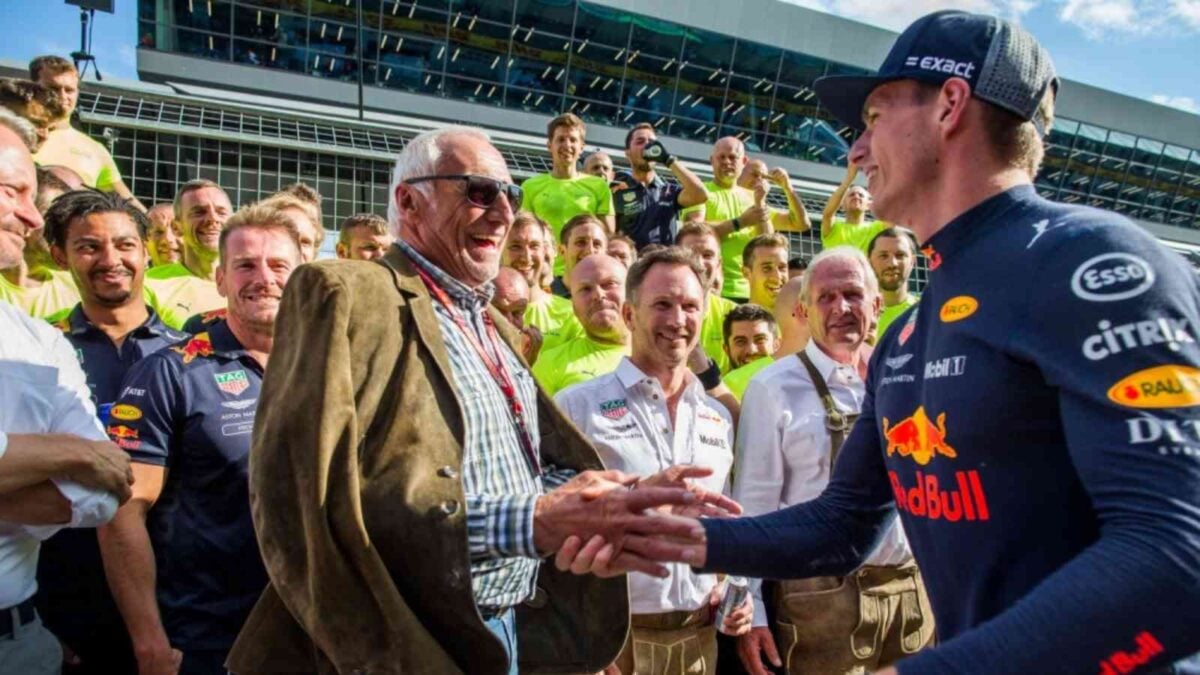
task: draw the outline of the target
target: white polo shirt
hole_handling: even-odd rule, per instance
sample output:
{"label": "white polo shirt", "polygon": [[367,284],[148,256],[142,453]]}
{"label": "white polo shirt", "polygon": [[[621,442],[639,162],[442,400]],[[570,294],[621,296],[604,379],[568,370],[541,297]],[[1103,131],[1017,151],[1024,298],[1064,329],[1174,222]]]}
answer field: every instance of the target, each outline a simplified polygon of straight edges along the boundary
{"label": "white polo shirt", "polygon": [[[44,321],[33,319],[9,303],[0,301],[0,400],[0,458],[8,448],[8,434],[68,433],[92,440],[109,440],[96,415],[86,381],[73,349],[60,332]],[[69,523],[52,526],[30,526],[0,521],[0,609],[16,605],[31,597],[36,589],[37,560],[40,543],[64,527],[95,527],[112,519],[118,505],[114,496],[65,480],[53,479],[56,488],[71,502],[72,515]]]}
{"label": "white polo shirt", "polygon": [[[811,500],[820,495],[830,480],[831,438],[825,426],[826,412],[807,370],[796,355],[789,355],[761,370],[748,384],[743,397],[736,444],[737,465],[732,495],[743,507],[745,516],[759,515]],[[835,362],[810,339],[805,352],[824,379],[839,409],[846,414],[860,413],[865,393],[865,384],[853,367]],[[870,565],[891,566],[907,563],[912,558],[903,531],[897,518],[865,563]],[[766,611],[762,601],[760,580],[751,580],[751,588],[755,598],[754,626],[767,626]]]}
{"label": "white polo shirt", "polygon": [[[563,390],[555,398],[556,403],[596,447],[606,467],[641,476],[648,476],[676,464],[692,464],[712,468],[712,476],[696,480],[697,484],[711,491],[724,491],[732,464],[733,426],[731,416],[724,406],[705,394],[703,387],[691,372],[677,404],[675,422],[672,426],[663,389],[657,379],[648,377],[625,356],[613,372]],[[629,574],[631,609],[632,614],[650,614],[674,611],[693,611],[706,604],[710,592],[717,582],[716,576],[695,574],[687,564],[667,564],[670,575],[662,579],[639,573]]]}

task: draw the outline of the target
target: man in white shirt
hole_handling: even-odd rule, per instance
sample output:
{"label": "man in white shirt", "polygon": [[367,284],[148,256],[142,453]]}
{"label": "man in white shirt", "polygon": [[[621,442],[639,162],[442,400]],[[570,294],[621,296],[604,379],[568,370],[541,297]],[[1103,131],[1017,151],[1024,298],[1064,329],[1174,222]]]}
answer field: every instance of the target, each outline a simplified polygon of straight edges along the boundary
{"label": "man in white shirt", "polygon": [[[653,475],[673,465],[697,465],[707,470],[694,470],[698,486],[718,493],[725,486],[732,463],[733,422],[728,411],[705,392],[705,387],[689,369],[686,361],[698,344],[706,301],[703,268],[694,256],[677,246],[652,252],[636,262],[628,272],[623,318],[631,334],[631,356],[623,357],[615,371],[560,392],[554,400],[595,445],[606,466],[633,475]],[[649,675],[672,673],[715,673],[717,648],[712,608],[720,602],[722,588],[715,575],[698,575],[684,564],[669,564],[669,576],[658,578],[639,573],[630,573],[631,634],[615,665],[623,672]],[[752,608],[746,602],[728,616],[721,631],[735,635],[748,629]],[[573,564],[583,566],[605,555],[598,538],[580,551]]]}
{"label": "man in white shirt", "polygon": [[[63,527],[95,527],[111,519],[120,501],[127,499],[132,478],[127,455],[109,442],[96,416],[86,381],[74,353],[59,331],[47,324],[30,318],[12,305],[0,301],[0,399],[0,668],[5,672],[39,675],[61,671],[62,653],[57,641],[42,625],[33,607],[39,544]],[[33,130],[9,114],[0,113],[0,226],[0,265],[20,258],[25,238],[44,224],[34,205],[36,175],[29,151]]]}
{"label": "man in white shirt", "polygon": [[[737,440],[737,464],[733,495],[750,515],[758,515],[814,499],[826,488],[838,450],[862,406],[870,347],[865,341],[880,301],[878,281],[863,253],[845,245],[818,254],[802,277],[798,315],[807,322],[812,340],[795,356],[786,356],[761,371],[746,387]],[[894,522],[864,566],[849,577],[820,577],[784,582],[774,585],[775,637],[770,630],[759,579],[750,583],[756,603],[752,630],[740,639],[739,655],[751,674],[765,674],[760,651],[776,666],[786,666],[787,672],[835,674],[873,671],[924,647],[933,639],[933,617],[901,526]]]}

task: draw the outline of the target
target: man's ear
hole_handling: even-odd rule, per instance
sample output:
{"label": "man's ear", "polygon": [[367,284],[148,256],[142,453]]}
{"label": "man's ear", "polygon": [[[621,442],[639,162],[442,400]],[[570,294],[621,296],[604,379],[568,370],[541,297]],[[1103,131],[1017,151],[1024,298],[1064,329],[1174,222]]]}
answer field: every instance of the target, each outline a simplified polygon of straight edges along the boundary
{"label": "man's ear", "polygon": [[938,122],[943,135],[949,135],[960,130],[965,118],[966,111],[971,98],[970,86],[964,79],[955,77],[943,83],[938,96],[937,104]]}

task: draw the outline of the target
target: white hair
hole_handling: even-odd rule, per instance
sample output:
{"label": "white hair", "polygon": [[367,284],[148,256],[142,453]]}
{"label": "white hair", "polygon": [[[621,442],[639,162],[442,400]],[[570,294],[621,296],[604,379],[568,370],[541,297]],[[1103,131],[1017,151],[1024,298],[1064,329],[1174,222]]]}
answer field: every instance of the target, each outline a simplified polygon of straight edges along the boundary
{"label": "white hair", "polygon": [[[491,137],[480,128],[458,125],[452,125],[421,133],[409,141],[398,156],[393,169],[389,192],[387,217],[389,229],[392,235],[399,237],[401,228],[400,212],[396,199],[396,191],[398,186],[407,179],[437,174],[443,148],[444,139],[451,136],[468,136],[491,143]],[[411,187],[427,195],[431,192],[428,183],[419,183]]]}
{"label": "white hair", "polygon": [[38,142],[36,127],[28,120],[19,116],[6,108],[0,106],[0,126],[6,127],[18,136],[24,144],[28,150],[32,153]]}
{"label": "white hair", "polygon": [[813,303],[811,295],[812,285],[812,279],[817,269],[829,261],[838,260],[849,262],[859,267],[862,273],[866,290],[870,296],[877,297],[880,293],[879,285],[874,271],[864,253],[858,247],[847,245],[841,245],[824,250],[812,259],[803,274],[800,289],[800,304],[811,307]]}

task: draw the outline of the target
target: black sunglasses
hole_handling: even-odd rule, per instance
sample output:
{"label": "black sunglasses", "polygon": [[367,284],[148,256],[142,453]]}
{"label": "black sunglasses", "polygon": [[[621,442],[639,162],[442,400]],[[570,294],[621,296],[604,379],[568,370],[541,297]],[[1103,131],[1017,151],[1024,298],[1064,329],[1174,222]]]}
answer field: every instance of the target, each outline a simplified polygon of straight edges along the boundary
{"label": "black sunglasses", "polygon": [[454,174],[450,175],[435,175],[419,177],[404,180],[404,184],[412,184],[437,180],[454,180],[466,182],[466,197],[471,204],[483,208],[488,208],[492,206],[503,190],[506,196],[510,207],[514,212],[520,209],[523,198],[523,191],[520,186],[488,177],[470,174]]}

